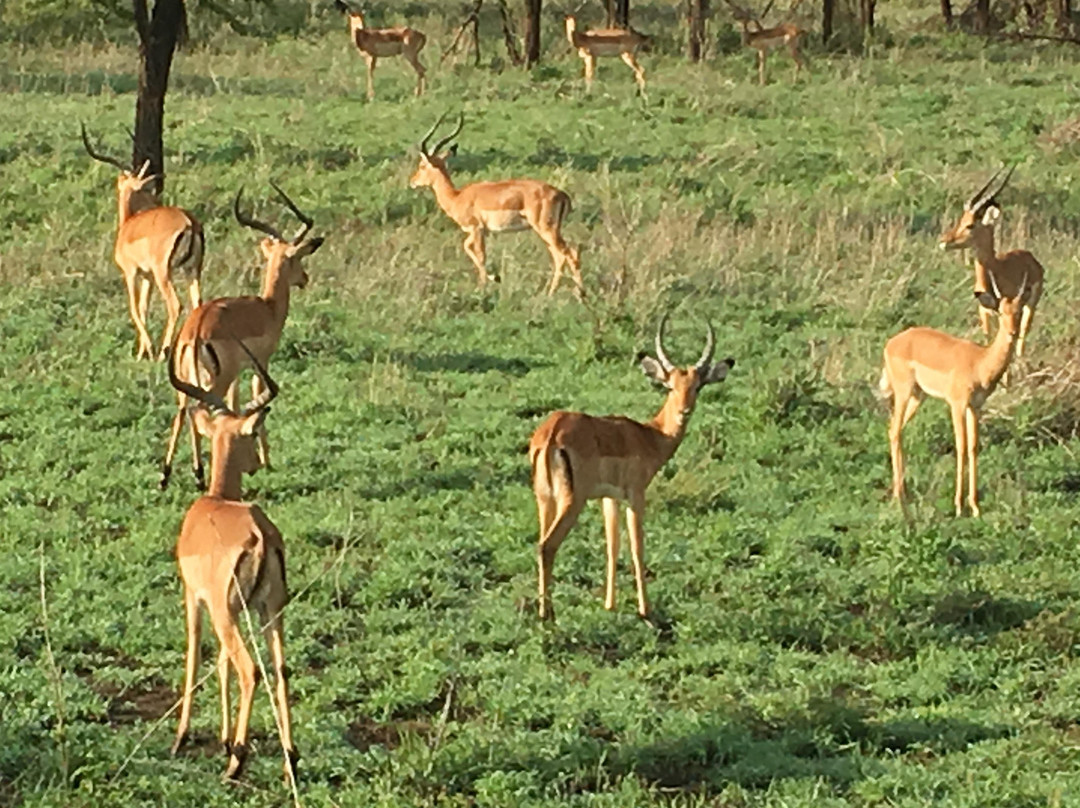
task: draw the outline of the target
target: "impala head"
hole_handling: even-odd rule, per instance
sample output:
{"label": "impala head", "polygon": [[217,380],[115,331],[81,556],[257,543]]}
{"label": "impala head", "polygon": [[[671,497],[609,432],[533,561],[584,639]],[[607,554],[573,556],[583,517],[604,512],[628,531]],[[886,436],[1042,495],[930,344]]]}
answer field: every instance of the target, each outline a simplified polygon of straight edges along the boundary
{"label": "impala head", "polygon": [[977,238],[980,232],[992,228],[1002,213],[995,197],[1005,188],[1015,168],[1015,164],[1007,171],[1002,179],[998,182],[999,177],[1005,169],[999,169],[982,188],[966,201],[962,215],[954,227],[942,234],[939,245],[941,249],[958,249],[971,247],[973,238]]}
{"label": "impala head", "polygon": [[462,130],[464,122],[464,114],[460,113],[456,127],[450,134],[440,139],[433,148],[429,148],[428,142],[438,128],[446,118],[447,113],[443,113],[418,144],[419,152],[419,161],[417,169],[409,180],[410,188],[417,188],[430,186],[434,184],[439,176],[447,176],[446,159],[457,150],[456,144],[451,145],[447,151],[442,151],[444,147],[451,143]]}
{"label": "impala head", "polygon": [[663,336],[668,317],[666,313],[660,321],[655,340],[656,358],[645,355],[640,358],[641,368],[648,377],[665,387],[679,412],[685,417],[692,412],[699,392],[705,385],[722,381],[736,362],[732,357],[717,363],[712,362],[715,346],[715,336],[712,326],[708,323],[705,347],[696,364],[683,368],[676,367],[669,359],[663,345]]}
{"label": "impala head", "polygon": [[353,10],[347,3],[342,0],[334,0],[334,5],[336,9],[348,16],[353,23],[358,27],[364,27],[363,14],[361,10]]}
{"label": "impala head", "polygon": [[169,380],[174,389],[198,403],[191,416],[200,433],[211,440],[213,458],[228,458],[232,468],[242,474],[254,472],[261,467],[254,436],[270,411],[268,405],[277,396],[279,389],[266,370],[241,340],[236,340],[265,384],[265,390],[237,412],[232,411],[222,398],[209,391],[180,379],[175,368],[177,341],[173,344],[168,363]]}
{"label": "impala head", "polygon": [[997,311],[1000,319],[1000,328],[1014,337],[1019,333],[1027,287],[1028,277],[1025,273],[1015,297],[1002,297],[992,271],[988,271],[987,274],[991,284],[992,291],[975,292],[975,296],[983,307]]}
{"label": "impala head", "polygon": [[305,239],[313,224],[313,220],[302,212],[276,183],[271,181],[272,186],[284,202],[303,224],[301,230],[291,239],[287,239],[276,229],[265,223],[248,216],[241,211],[240,204],[243,188],[239,190],[235,199],[233,208],[235,217],[240,224],[262,232],[270,236],[261,241],[260,246],[268,264],[274,262],[279,263],[282,271],[289,279],[289,284],[302,288],[307,285],[309,278],[301,263],[302,259],[315,252],[325,242],[322,237]]}
{"label": "impala head", "polygon": [[156,174],[148,174],[150,163],[148,159],[137,172],[132,170],[119,159],[95,150],[91,143],[84,123],[81,123],[81,137],[86,151],[95,160],[117,168],[119,172],[117,179],[117,192],[120,197],[129,199],[136,198],[133,208],[139,210],[157,205],[156,183],[164,175]]}

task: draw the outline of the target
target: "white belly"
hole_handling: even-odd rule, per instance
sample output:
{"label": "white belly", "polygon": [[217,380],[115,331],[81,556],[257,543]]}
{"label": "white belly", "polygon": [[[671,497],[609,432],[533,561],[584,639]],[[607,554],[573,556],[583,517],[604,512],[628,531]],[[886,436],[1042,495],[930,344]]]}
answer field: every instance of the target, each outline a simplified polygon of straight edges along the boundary
{"label": "white belly", "polygon": [[507,211],[499,210],[482,210],[479,215],[487,230],[495,232],[530,230],[530,225],[520,211],[512,210]]}

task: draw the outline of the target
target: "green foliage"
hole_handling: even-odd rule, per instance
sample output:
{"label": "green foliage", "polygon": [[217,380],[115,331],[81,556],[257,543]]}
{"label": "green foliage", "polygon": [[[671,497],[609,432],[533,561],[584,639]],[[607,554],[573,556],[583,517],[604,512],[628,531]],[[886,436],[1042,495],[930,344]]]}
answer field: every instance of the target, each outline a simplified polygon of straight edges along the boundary
{"label": "green foliage", "polygon": [[[231,221],[229,204],[241,184],[262,217],[291,226],[267,183],[274,178],[313,216],[327,243],[309,262],[311,285],[297,294],[272,370],[283,391],[268,420],[275,469],[250,478],[249,492],[285,533],[291,592],[286,632],[304,805],[909,806],[1071,805],[1077,801],[1078,619],[1075,345],[1077,167],[1067,148],[1039,137],[1074,114],[1073,51],[934,38],[858,58],[817,54],[812,77],[795,85],[780,53],[770,60],[771,85],[757,88],[753,54],[738,50],[695,68],[655,53],[647,57],[650,102],[637,100],[629,72],[616,60],[601,61],[595,94],[583,94],[580,62],[553,50],[548,72],[531,78],[436,60],[454,21],[432,31],[429,96],[414,101],[412,72],[392,59],[379,66],[377,102],[363,101],[363,65],[344,39],[340,18],[316,8],[310,37],[269,41],[218,34],[177,58],[167,107],[167,197],[200,215],[208,232],[205,296],[254,291],[261,263],[254,236]],[[167,756],[182,662],[182,613],[172,543],[194,492],[183,448],[170,490],[154,487],[174,400],[161,367],[131,361],[134,338],[112,254],[113,174],[83,154],[77,121],[114,146],[132,117],[132,47],[5,47],[0,52],[0,345],[0,805],[287,805],[266,693],[256,697],[251,764],[241,785],[221,785],[215,683],[197,694],[192,752]],[[670,309],[672,355],[696,358],[707,318],[716,325],[720,354],[739,360],[728,381],[703,393],[684,444],[650,489],[646,550],[660,631],[637,621],[625,558],[615,614],[602,610],[603,520],[593,506],[566,540],[555,566],[556,626],[535,622],[535,512],[523,447],[542,416],[557,407],[648,416],[660,402],[632,361]],[[885,413],[873,390],[886,337],[917,322],[976,337],[970,268],[934,242],[965,196],[1003,159],[1022,163],[1004,196],[1003,247],[1030,247],[1046,266],[1048,283],[1021,371],[987,405],[980,462],[984,519],[952,519],[952,436],[944,407],[929,401],[906,432],[914,517],[908,525],[889,501]],[[589,300],[542,296],[550,259],[534,235],[492,237],[488,257],[503,282],[480,293],[457,231],[426,192],[408,190],[416,139],[443,110],[464,107],[468,119],[453,166],[458,180],[535,175],[565,188],[575,200],[565,236],[581,247]],[[201,674],[210,675],[214,644],[207,638]],[[389,23],[402,11],[386,4],[375,9]],[[674,7],[643,6],[660,19]]]}

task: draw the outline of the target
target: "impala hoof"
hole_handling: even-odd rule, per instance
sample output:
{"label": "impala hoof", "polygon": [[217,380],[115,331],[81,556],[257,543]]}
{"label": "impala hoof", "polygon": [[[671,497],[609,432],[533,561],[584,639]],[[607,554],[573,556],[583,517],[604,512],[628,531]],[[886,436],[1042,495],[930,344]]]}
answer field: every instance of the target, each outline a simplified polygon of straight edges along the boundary
{"label": "impala hoof", "polygon": [[176,737],[170,751],[171,756],[176,756],[179,752],[186,744],[188,740],[188,735],[186,732]]}
{"label": "impala hoof", "polygon": [[230,749],[229,762],[226,770],[222,778],[228,780],[239,778],[242,771],[247,755],[247,750],[245,745],[232,745]]}
{"label": "impala hoof", "polygon": [[158,484],[160,490],[164,491],[168,486],[171,475],[171,467],[169,466],[163,465],[160,474]]}

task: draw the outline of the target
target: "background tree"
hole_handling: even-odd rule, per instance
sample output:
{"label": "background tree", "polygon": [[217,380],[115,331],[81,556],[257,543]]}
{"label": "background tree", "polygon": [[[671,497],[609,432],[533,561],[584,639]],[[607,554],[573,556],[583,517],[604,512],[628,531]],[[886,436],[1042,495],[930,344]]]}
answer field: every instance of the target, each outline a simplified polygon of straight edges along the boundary
{"label": "background tree", "polygon": [[606,0],[607,13],[609,26],[624,28],[629,28],[629,0]]}
{"label": "background tree", "polygon": [[709,11],[709,0],[687,0],[688,28],[687,55],[690,62],[698,62],[704,54],[705,42],[705,24]]}
{"label": "background tree", "polygon": [[524,38],[526,67],[530,67],[540,60],[541,53],[540,40],[541,22],[542,0],[525,0],[526,12]]}
{"label": "background tree", "polygon": [[185,41],[187,32],[186,11],[183,0],[156,0],[152,12],[148,12],[146,0],[132,0],[136,30],[139,38],[139,66],[132,163],[133,167],[138,168],[146,161],[150,161],[150,173],[163,174],[163,144],[164,106],[172,60],[177,47]]}

